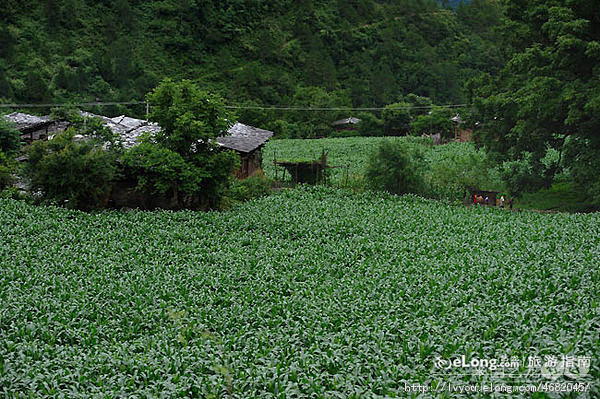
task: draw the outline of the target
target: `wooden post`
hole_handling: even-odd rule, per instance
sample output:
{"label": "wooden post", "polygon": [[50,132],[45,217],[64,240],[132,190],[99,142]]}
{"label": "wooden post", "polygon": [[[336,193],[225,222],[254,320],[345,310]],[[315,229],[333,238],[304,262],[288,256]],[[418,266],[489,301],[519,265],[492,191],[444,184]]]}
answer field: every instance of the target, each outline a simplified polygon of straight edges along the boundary
{"label": "wooden post", "polygon": [[350,164],[346,165],[346,178],[345,186],[347,189],[349,173],[349,168]]}
{"label": "wooden post", "polygon": [[275,176],[276,188],[279,188],[278,173],[276,158],[276,150],[274,150],[274,157],[273,161],[275,170]]}

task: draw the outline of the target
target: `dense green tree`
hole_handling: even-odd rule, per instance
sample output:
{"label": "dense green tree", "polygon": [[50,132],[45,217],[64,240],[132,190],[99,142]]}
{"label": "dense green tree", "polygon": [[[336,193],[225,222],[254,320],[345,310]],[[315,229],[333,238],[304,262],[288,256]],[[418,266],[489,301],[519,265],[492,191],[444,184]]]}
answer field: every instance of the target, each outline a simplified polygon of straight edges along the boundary
{"label": "dense green tree", "polygon": [[[228,134],[228,129],[235,120],[235,116],[225,109],[222,97],[205,92],[188,80],[177,82],[165,80],[147,96],[152,109],[149,118],[161,125],[161,130],[152,139],[158,149],[154,149],[149,145],[145,145],[140,148],[131,150],[127,163],[143,173],[141,177],[152,182],[153,189],[164,192],[168,185],[179,202],[183,206],[218,207],[230,183],[231,174],[239,164],[238,156],[232,151],[221,150],[215,139]],[[179,198],[180,190],[189,197]],[[163,168],[171,168],[167,170],[160,169],[161,162],[165,163]],[[144,156],[148,156],[149,160],[143,160]],[[160,172],[155,174],[157,167]]]}
{"label": "dense green tree", "polygon": [[422,115],[418,115],[411,123],[412,133],[417,135],[424,134],[441,134],[442,137],[448,139],[452,137],[453,133],[453,124],[451,119],[454,114],[453,109],[438,107],[432,107],[428,113]]}
{"label": "dense green tree", "polygon": [[600,56],[600,11],[595,2],[558,0],[551,2],[534,0],[524,1],[513,0],[506,3],[507,20],[505,30],[511,32],[506,39],[508,44],[517,50],[500,75],[476,90],[475,109],[482,123],[476,137],[480,143],[499,159],[510,160],[528,160],[530,172],[540,177],[553,174],[560,166],[555,164],[545,165],[540,162],[550,147],[562,153],[567,149],[571,156],[558,158],[568,162],[575,178],[588,188],[597,187],[598,174],[585,172],[591,165],[586,161],[600,155],[600,82],[598,76]]}
{"label": "dense green tree", "polygon": [[105,150],[94,140],[77,139],[77,132],[73,127],[56,136],[53,140],[35,142],[28,150],[28,160],[26,166],[26,174],[29,179],[33,192],[40,191],[43,200],[67,207],[88,210],[97,209],[106,206],[116,171],[116,158],[114,152]]}
{"label": "dense green tree", "polygon": [[0,152],[6,153],[8,154],[13,153],[18,150],[21,144],[20,139],[20,134],[12,124],[4,119],[2,115],[0,115]]}
{"label": "dense green tree", "polygon": [[410,131],[411,115],[410,110],[411,104],[404,102],[400,102],[386,105],[382,113],[382,118],[384,122],[384,130],[386,135],[405,135]]}

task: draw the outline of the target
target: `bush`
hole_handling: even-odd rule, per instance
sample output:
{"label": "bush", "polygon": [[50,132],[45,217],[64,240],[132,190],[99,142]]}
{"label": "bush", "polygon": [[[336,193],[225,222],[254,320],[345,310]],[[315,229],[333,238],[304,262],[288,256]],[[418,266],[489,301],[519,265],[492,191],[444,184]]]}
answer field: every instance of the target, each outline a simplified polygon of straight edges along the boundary
{"label": "bush", "polygon": [[0,114],[0,151],[6,154],[10,154],[18,151],[21,145],[20,135],[19,131],[15,129],[11,122],[6,121]]}
{"label": "bush", "polygon": [[241,202],[269,195],[271,192],[271,180],[266,177],[262,171],[261,171],[243,180],[235,180],[230,189],[230,195],[231,199]]}
{"label": "bush", "polygon": [[500,171],[501,177],[505,185],[508,192],[514,197],[521,197],[524,193],[538,190],[544,186],[544,177],[538,172],[536,172],[536,168],[532,166],[528,159],[521,160],[509,161],[502,163]]}
{"label": "bush", "polygon": [[41,191],[42,201],[79,209],[86,210],[98,209],[105,206],[108,200],[114,175],[116,171],[114,154],[103,149],[92,141],[74,140],[75,130],[69,129],[49,141],[36,141],[29,149],[25,171],[30,180],[32,191]]}
{"label": "bush", "polygon": [[390,104],[385,107],[382,113],[382,118],[384,122],[384,127],[385,135],[393,136],[409,134],[410,129],[411,117],[409,109],[410,104],[403,102]]}
{"label": "bush", "polygon": [[365,175],[368,187],[372,189],[383,190],[395,194],[400,195],[408,193],[422,193],[423,182],[420,165],[422,162],[422,155],[419,153],[409,153],[403,145],[399,142],[392,142],[388,140],[383,140],[376,151],[372,152]]}
{"label": "bush", "polygon": [[357,116],[361,121],[359,125],[359,131],[361,136],[383,136],[384,121],[378,118],[374,115],[370,113],[361,113]]}
{"label": "bush", "polygon": [[433,107],[429,113],[427,114],[417,116],[411,123],[412,134],[418,135],[425,134],[436,134],[440,133],[443,138],[448,139],[453,137],[454,126],[451,119],[454,114],[453,110],[447,108]]}
{"label": "bush", "polygon": [[14,183],[13,174],[15,167],[14,163],[4,152],[0,151],[0,191]]}
{"label": "bush", "polygon": [[124,179],[134,179],[137,183],[137,190],[141,191],[148,195],[169,193],[174,197],[178,197],[179,193],[191,195],[199,190],[204,174],[192,165],[186,162],[178,153],[163,147],[158,146],[150,142],[144,142],[126,151],[121,158]]}

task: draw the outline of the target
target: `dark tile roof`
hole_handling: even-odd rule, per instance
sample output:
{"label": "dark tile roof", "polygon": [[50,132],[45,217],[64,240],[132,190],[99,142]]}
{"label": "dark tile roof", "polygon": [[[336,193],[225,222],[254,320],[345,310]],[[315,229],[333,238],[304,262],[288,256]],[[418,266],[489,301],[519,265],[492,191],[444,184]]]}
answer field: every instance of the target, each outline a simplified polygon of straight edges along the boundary
{"label": "dark tile roof", "polygon": [[26,133],[32,131],[43,128],[53,123],[53,121],[47,116],[37,116],[16,112],[9,114],[4,116],[4,119],[15,124],[16,129],[22,133]]}
{"label": "dark tile roof", "polygon": [[[145,120],[127,117],[123,115],[112,118],[83,111],[79,114],[84,117],[101,119],[104,124],[120,137],[125,148],[130,148],[138,144],[139,137],[144,133],[157,134],[161,129],[158,124]],[[247,153],[251,152],[263,145],[273,136],[273,132],[239,123],[235,123],[228,131],[230,135],[217,138],[217,142],[220,146],[240,152]],[[16,124],[18,129],[32,129],[32,127],[39,128],[54,123],[49,117],[41,117],[20,113],[14,113],[5,116],[6,119]],[[51,133],[55,133],[66,128],[69,124],[65,122],[56,122],[56,129],[52,129]]]}
{"label": "dark tile roof", "polygon": [[243,124],[238,122],[233,125],[228,131],[231,135],[217,138],[217,143],[223,147],[245,153],[251,152],[263,145],[273,136],[273,132]]}

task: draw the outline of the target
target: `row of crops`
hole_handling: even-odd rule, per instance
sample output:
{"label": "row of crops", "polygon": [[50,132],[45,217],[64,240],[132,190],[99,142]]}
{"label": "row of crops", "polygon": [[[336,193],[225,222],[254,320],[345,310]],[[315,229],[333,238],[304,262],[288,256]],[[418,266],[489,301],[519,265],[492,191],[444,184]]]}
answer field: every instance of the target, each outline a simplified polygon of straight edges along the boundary
{"label": "row of crops", "polygon": [[461,200],[466,187],[503,191],[503,185],[499,176],[498,169],[489,163],[484,150],[476,150],[472,143],[452,143],[440,146],[433,146],[429,140],[418,137],[351,137],[349,138],[336,138],[303,140],[285,139],[271,140],[265,147],[263,158],[263,166],[266,176],[290,179],[290,174],[284,176],[282,167],[276,173],[273,160],[301,159],[308,160],[319,158],[323,151],[327,151],[327,164],[336,168],[329,169],[328,184],[335,186],[353,186],[355,181],[361,181],[371,155],[384,139],[401,143],[411,153],[423,156],[418,165],[425,181],[430,187],[428,195],[433,198]]}
{"label": "row of crops", "polygon": [[91,214],[46,207],[32,207],[20,202],[0,200],[0,396],[137,397],[406,397],[405,383],[428,383],[437,378],[457,383],[466,377],[434,368],[435,357],[471,356],[488,357],[574,354],[593,357],[586,379],[593,382],[591,397],[599,396],[600,310],[600,215],[550,215],[504,212],[492,209],[454,207],[409,196],[400,198],[314,187],[288,191],[249,202],[224,213],[168,212],[106,212]]}

